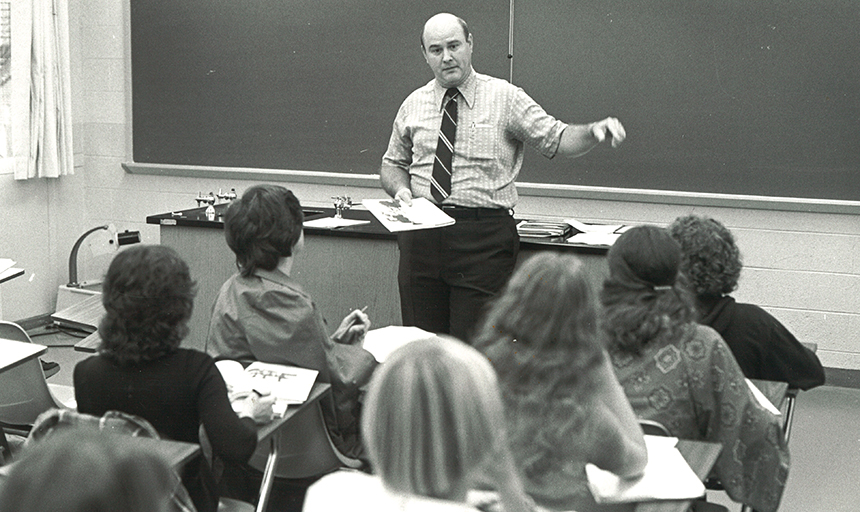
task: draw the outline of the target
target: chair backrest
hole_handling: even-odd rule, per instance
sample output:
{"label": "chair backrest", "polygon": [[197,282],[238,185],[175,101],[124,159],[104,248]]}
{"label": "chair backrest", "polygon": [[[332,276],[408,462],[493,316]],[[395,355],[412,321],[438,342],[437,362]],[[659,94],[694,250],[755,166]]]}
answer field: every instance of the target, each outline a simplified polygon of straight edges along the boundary
{"label": "chair backrest", "polygon": [[[54,396],[50,389],[45,377],[40,361],[37,357],[33,357],[0,372],[0,421],[5,427],[17,430],[27,431],[41,413],[53,408],[65,408],[64,404]],[[13,339],[7,334],[23,333],[24,340],[19,341],[31,342],[25,331],[15,324],[10,327],[11,322],[2,322],[4,333],[1,337],[8,339]]]}
{"label": "chair backrest", "polygon": [[639,418],[638,422],[642,428],[644,434],[649,435],[670,437],[671,435],[668,429],[662,424],[658,422],[653,420]]}
{"label": "chair backrest", "polygon": [[22,342],[31,343],[32,341],[26,331],[19,325],[13,322],[0,320],[0,338],[8,339]]}
{"label": "chair backrest", "polygon": [[[322,475],[342,467],[358,468],[362,465],[361,461],[343,455],[333,444],[324,421],[321,408],[318,401],[314,406],[301,410],[275,435],[279,435],[279,456],[274,474],[279,477],[297,479]],[[248,463],[253,467],[263,472],[268,456],[268,443],[262,443]]]}

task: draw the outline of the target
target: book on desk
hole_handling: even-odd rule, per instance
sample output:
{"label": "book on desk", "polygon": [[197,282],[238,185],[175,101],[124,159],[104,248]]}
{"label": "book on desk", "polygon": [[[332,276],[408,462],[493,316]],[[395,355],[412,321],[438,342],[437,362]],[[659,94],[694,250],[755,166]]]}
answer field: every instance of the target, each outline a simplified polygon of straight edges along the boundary
{"label": "book on desk", "polygon": [[242,401],[252,393],[260,395],[273,395],[275,399],[273,409],[276,417],[283,417],[288,406],[294,404],[300,404],[306,401],[315,382],[319,372],[315,370],[293,366],[259,362],[253,362],[246,369],[239,361],[229,360],[221,360],[216,362],[216,366],[219,370],[227,385],[230,398],[235,410],[241,410]]}
{"label": "book on desk", "polygon": [[592,224],[584,223],[572,218],[568,218],[559,221],[541,220],[524,220],[519,222],[517,226],[518,234],[522,237],[527,237],[564,241],[568,243],[577,244],[603,246],[612,246],[617,238],[632,226],[619,224]]}

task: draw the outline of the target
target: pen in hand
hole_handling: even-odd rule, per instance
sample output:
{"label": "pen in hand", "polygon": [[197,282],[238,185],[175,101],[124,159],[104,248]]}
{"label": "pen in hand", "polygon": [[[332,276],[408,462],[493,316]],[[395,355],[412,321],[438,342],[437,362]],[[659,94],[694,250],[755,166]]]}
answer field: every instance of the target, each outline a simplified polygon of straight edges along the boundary
{"label": "pen in hand", "polygon": [[[345,327],[345,332],[347,332],[358,323],[358,319],[361,318],[357,315],[350,320],[349,324]],[[360,310],[361,313],[365,313],[367,311],[368,307],[367,305]]]}

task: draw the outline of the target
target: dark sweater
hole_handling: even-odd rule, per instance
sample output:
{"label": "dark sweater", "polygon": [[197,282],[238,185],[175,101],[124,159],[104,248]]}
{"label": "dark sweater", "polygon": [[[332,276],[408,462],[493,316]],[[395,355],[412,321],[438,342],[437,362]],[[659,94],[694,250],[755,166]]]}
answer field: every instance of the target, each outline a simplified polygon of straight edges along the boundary
{"label": "dark sweater", "polygon": [[[194,350],[180,349],[176,352],[157,360],[130,367],[119,366],[100,355],[90,357],[78,363],[74,370],[74,388],[79,412],[100,416],[109,410],[117,410],[142,417],[151,423],[163,438],[199,444],[199,426],[203,424],[214,454],[227,461],[235,463],[246,463],[256,448],[256,427],[252,419],[237,417],[228,399],[226,386],[210,355]],[[213,481],[203,458],[198,464],[190,463],[183,473],[183,480],[199,511],[211,510],[213,503],[217,508],[217,496],[214,492]]]}
{"label": "dark sweater", "polygon": [[762,308],[752,304],[738,303],[730,295],[708,300],[700,299],[699,306],[702,316],[700,323],[714,328],[723,338],[730,348],[746,378],[788,382],[790,387],[806,390],[824,383],[825,379],[824,370],[816,354],[801,344],[784,325]]}

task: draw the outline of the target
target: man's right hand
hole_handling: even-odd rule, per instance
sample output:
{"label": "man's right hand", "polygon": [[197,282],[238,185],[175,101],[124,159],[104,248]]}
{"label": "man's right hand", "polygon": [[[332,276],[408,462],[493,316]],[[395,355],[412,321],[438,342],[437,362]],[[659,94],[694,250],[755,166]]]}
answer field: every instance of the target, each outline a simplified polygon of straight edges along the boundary
{"label": "man's right hand", "polygon": [[412,206],[412,194],[410,189],[406,188],[402,188],[395,194],[394,199],[401,203],[405,204],[407,206]]}

